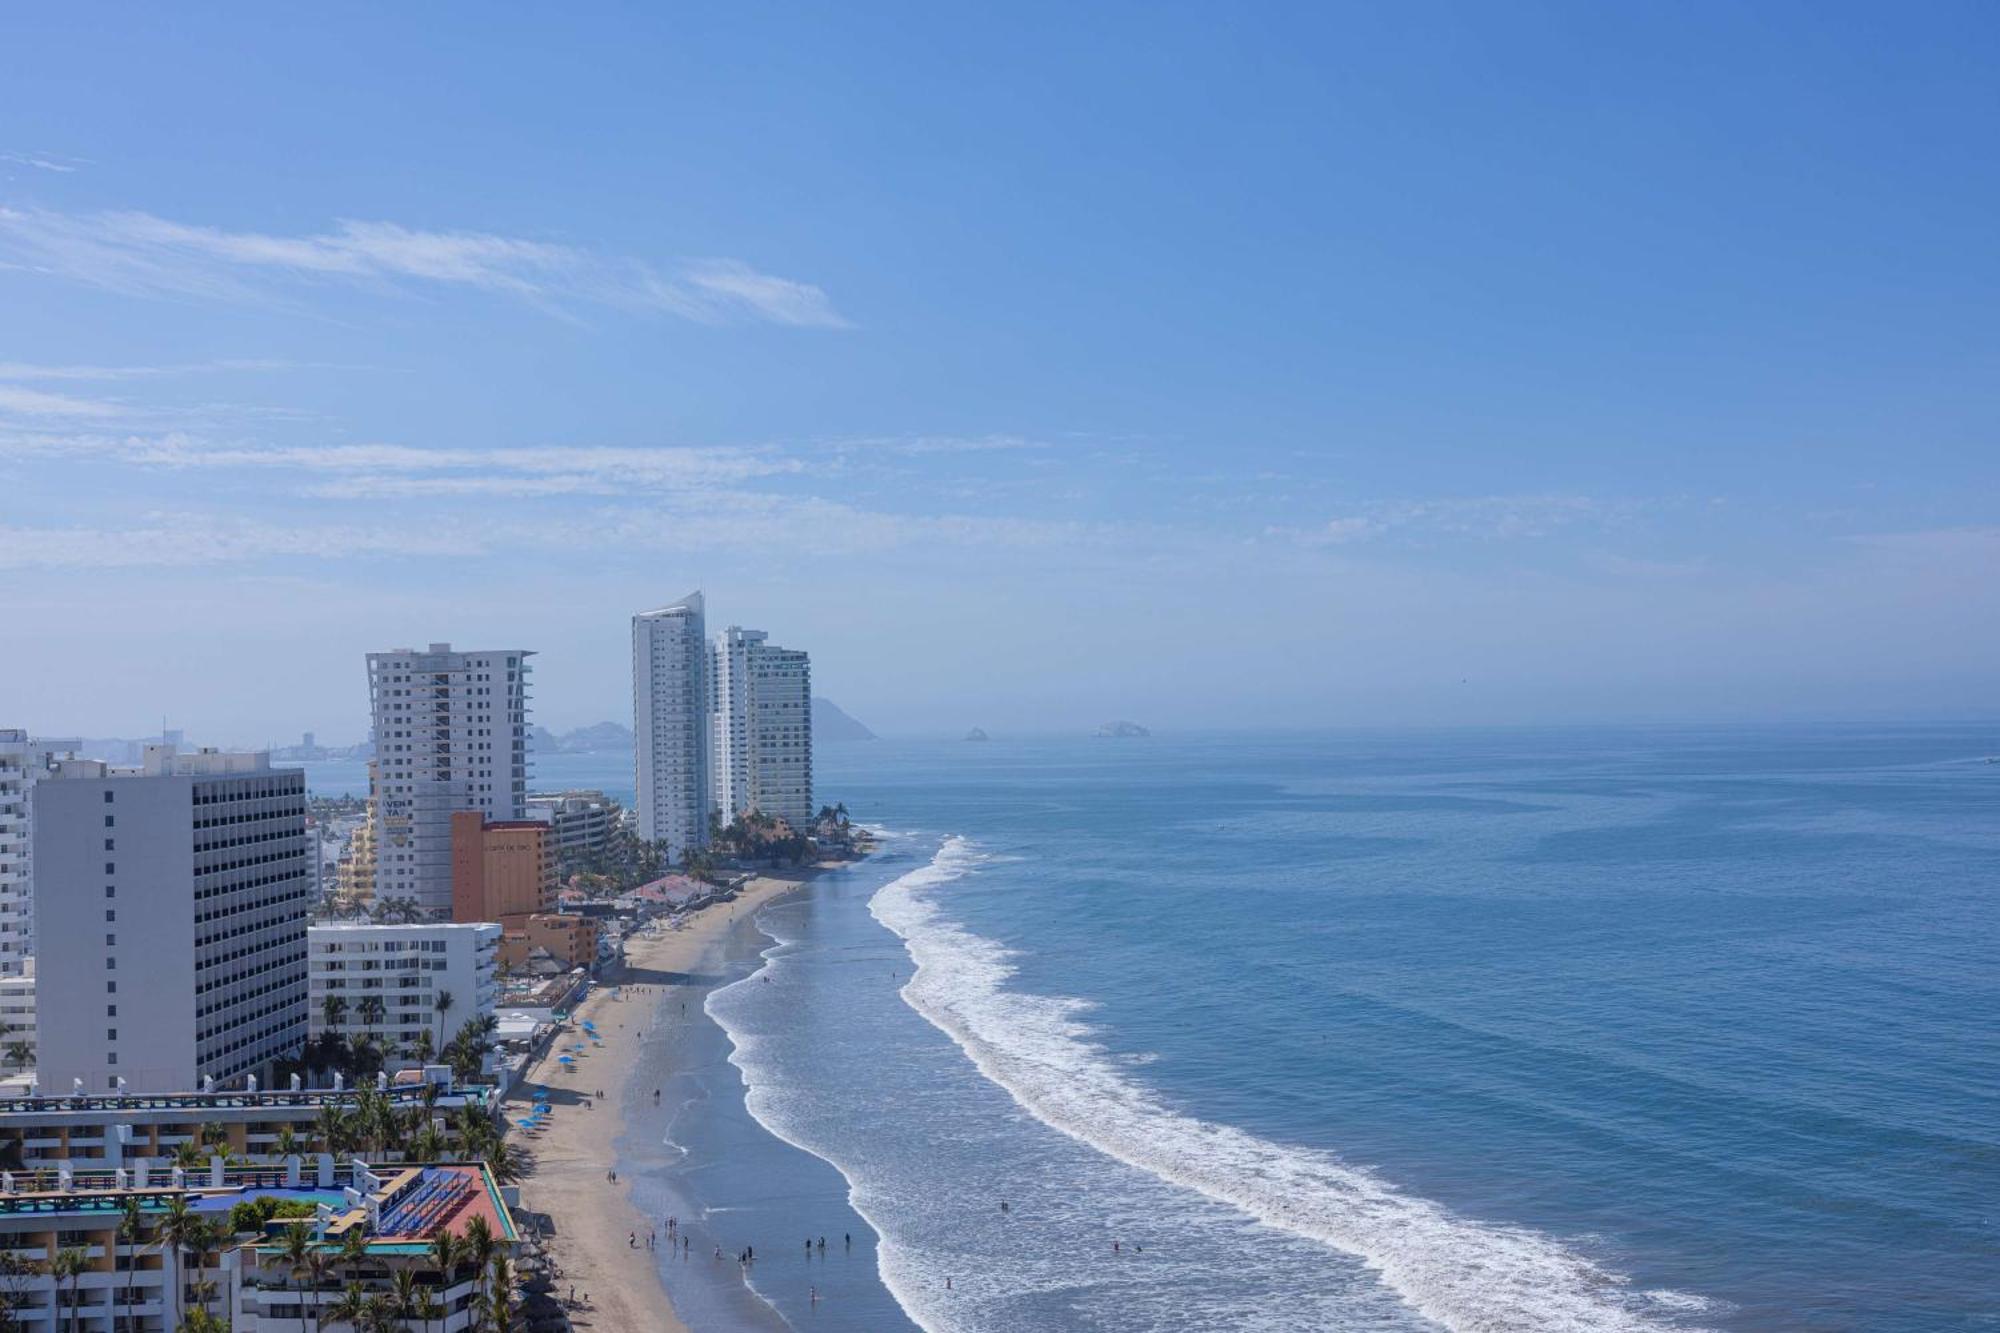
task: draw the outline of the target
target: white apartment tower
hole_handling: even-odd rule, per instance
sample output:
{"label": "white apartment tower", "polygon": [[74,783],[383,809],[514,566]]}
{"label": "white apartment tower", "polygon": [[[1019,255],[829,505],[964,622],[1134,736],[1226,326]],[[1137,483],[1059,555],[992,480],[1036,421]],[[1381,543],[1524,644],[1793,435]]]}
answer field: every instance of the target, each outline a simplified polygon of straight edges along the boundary
{"label": "white apartment tower", "polygon": [[711,651],[711,684],[714,805],[724,822],[753,810],[784,819],[795,831],[804,831],[812,816],[811,686],[808,654],[771,645],[765,632],[731,627],[716,639]]}
{"label": "white apartment tower", "polygon": [[424,652],[405,649],[367,655],[376,757],[375,897],[414,899],[424,910],[448,920],[452,901],[451,815],[455,811],[479,810],[492,820],[524,819],[527,782],[527,650],[454,651],[448,643],[434,643]]}
{"label": "white apartment tower", "polygon": [[0,975],[19,975],[33,951],[31,882],[29,872],[29,798],[31,750],[26,732],[18,729],[0,729]]}
{"label": "white apartment tower", "polygon": [[133,1092],[191,1092],[208,1076],[223,1084],[268,1072],[273,1060],[298,1054],[307,1036],[307,920],[313,897],[302,770],[271,767],[266,753],[179,752],[171,745],[148,746],[140,769],[118,768],[93,760],[61,760],[35,783],[32,817],[35,860],[37,1059],[41,1088],[50,1095],[67,1094],[76,1078],[90,1091],[112,1090],[122,1078]]}
{"label": "white apartment tower", "polygon": [[668,859],[677,862],[685,850],[706,845],[711,797],[710,691],[707,680],[709,658],[702,595],[697,591],[678,602],[632,617],[635,756],[638,829],[641,838],[665,844]]}
{"label": "white apartment tower", "polygon": [[19,977],[26,971],[34,953],[32,810],[33,788],[38,777],[50,772],[57,758],[73,752],[80,742],[73,740],[32,739],[21,729],[0,728],[0,977]]}
{"label": "white apartment tower", "polygon": [[309,1031],[314,1038],[331,1031],[351,1040],[364,1033],[407,1056],[427,1032],[434,1062],[465,1021],[493,1015],[498,994],[497,961],[503,927],[494,923],[436,923],[390,924],[330,922],[312,925],[308,932],[310,967]]}

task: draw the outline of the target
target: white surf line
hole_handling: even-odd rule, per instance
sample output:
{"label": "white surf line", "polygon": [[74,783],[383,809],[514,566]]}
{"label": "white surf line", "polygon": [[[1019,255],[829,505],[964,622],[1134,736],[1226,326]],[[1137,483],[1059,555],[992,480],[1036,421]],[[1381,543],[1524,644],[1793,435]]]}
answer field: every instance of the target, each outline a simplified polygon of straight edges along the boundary
{"label": "white surf line", "polygon": [[1174,1111],[1149,1090],[1126,1080],[1076,1015],[1087,1006],[1077,999],[1031,995],[1002,988],[1015,971],[1009,950],[946,919],[928,893],[976,868],[979,859],[967,839],[953,836],[930,863],[893,880],[871,899],[870,912],[904,941],[917,969],[902,993],[907,1003],[957,1044],[979,1070],[1038,1120],[1104,1154],[1240,1210],[1257,1220],[1354,1255],[1375,1271],[1410,1307],[1456,1333],[1688,1333],[1679,1313],[1710,1304],[1686,1293],[1632,1291],[1629,1281],[1552,1238],[1528,1228],[1471,1221],[1323,1151],[1288,1146]]}

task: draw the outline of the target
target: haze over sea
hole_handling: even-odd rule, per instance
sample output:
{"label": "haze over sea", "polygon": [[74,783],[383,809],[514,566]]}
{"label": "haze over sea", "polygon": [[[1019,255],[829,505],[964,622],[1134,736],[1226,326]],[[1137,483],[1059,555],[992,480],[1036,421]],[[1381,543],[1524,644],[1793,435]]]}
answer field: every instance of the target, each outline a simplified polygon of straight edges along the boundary
{"label": "haze over sea", "polygon": [[[764,914],[779,941],[761,975],[712,997],[767,1135],[737,1144],[738,1168],[799,1182],[787,1208],[830,1218],[846,1194],[880,1234],[881,1289],[806,1307],[803,1287],[774,1268],[758,1288],[795,1325],[878,1330],[909,1320],[927,1329],[1962,1329],[1993,1324],[2000,1182],[2000,820],[2000,727],[1969,726],[1614,729],[865,744],[823,750],[819,791],[888,831],[880,856]],[[624,756],[542,759],[538,784],[631,788]],[[710,1209],[731,1204],[697,1179],[680,1184]],[[795,1143],[840,1169],[807,1173]],[[347,785],[320,765],[320,789]]]}

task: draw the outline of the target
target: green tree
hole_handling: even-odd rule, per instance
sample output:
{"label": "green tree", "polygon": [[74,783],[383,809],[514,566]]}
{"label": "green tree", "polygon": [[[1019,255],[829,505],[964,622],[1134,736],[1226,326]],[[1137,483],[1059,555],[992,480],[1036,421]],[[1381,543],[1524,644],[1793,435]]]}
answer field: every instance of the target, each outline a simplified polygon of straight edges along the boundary
{"label": "green tree", "polygon": [[158,1227],[157,1234],[164,1249],[172,1251],[174,1275],[172,1297],[175,1325],[179,1324],[183,1305],[182,1294],[188,1279],[183,1256],[188,1247],[197,1240],[205,1224],[199,1215],[190,1207],[186,1194],[180,1194],[171,1199]]}
{"label": "green tree", "polygon": [[122,1204],[120,1218],[116,1231],[116,1239],[131,1251],[125,1258],[124,1303],[128,1310],[132,1304],[134,1281],[138,1267],[138,1250],[146,1234],[146,1217],[137,1197],[129,1197]]}
{"label": "green tree", "polygon": [[55,1280],[59,1304],[68,1310],[71,1333],[75,1333],[78,1321],[76,1312],[78,1279],[89,1267],[88,1251],[80,1247],[64,1247],[56,1252],[48,1262],[48,1272]]}
{"label": "green tree", "polygon": [[283,1233],[278,1253],[287,1270],[288,1276],[296,1283],[303,1319],[306,1308],[306,1282],[309,1277],[316,1283],[318,1275],[318,1255],[313,1226],[302,1220],[288,1223]]}

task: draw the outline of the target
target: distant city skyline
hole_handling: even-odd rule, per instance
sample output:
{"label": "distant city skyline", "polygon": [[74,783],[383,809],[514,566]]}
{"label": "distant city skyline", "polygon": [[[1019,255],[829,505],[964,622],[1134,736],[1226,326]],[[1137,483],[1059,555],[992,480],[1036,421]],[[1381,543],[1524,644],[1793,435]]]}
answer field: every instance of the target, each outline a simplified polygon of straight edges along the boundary
{"label": "distant city skyline", "polygon": [[16,650],[0,655],[1,720],[45,734],[142,734],[170,724],[222,744],[365,736],[364,652],[437,638],[538,648],[536,719],[555,730],[628,717],[630,610],[698,585],[737,619],[812,646],[815,687],[885,735],[1076,731],[1122,716],[1159,728],[1994,715],[1991,664],[2000,654],[2000,409],[1992,393],[2000,172],[1990,151],[2000,20],[1990,6],[1775,5],[1733,9],[1504,8],[1074,9],[616,12],[594,18],[483,10],[475,49],[457,12],[15,14],[0,88],[0,612]]}

